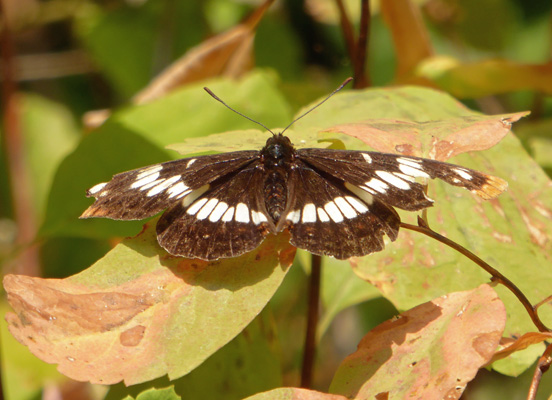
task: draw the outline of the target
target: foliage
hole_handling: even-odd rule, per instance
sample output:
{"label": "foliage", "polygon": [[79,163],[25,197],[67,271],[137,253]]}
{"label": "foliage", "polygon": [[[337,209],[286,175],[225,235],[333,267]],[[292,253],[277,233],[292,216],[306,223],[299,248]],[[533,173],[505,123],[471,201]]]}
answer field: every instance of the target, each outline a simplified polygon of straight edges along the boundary
{"label": "foliage", "polygon": [[[360,57],[350,42],[333,1],[264,3],[212,0],[208,2],[69,2],[47,16],[66,28],[61,35],[47,19],[28,22],[24,7],[8,10],[13,40],[22,47],[24,34],[32,30],[47,32],[65,45],[76,42],[87,60],[93,60],[94,72],[80,71],[75,76],[20,84],[18,116],[21,122],[20,150],[28,181],[14,181],[9,125],[5,122],[2,160],[0,242],[6,299],[2,301],[2,380],[5,399],[30,399],[55,387],[66,398],[78,396],[68,389],[76,384],[80,398],[133,399],[221,398],[236,399],[450,398],[499,399],[507,392],[525,397],[536,362],[552,339],[550,332],[538,329],[517,297],[496,282],[489,285],[489,275],[462,254],[426,236],[405,229],[383,252],[348,261],[323,260],[321,316],[318,328],[314,390],[299,389],[309,255],[290,246],[286,233],[268,238],[259,248],[238,258],[208,262],[171,257],[156,244],[152,221],[78,220],[89,203],[84,190],[123,171],[187,155],[261,148],[268,136],[249,121],[227,110],[202,91],[205,85],[234,108],[278,132],[354,71]],[[341,92],[286,131],[296,146],[378,150],[438,158],[507,179],[510,189],[496,200],[484,201],[465,191],[432,181],[427,188],[436,205],[422,215],[432,230],[446,236],[498,269],[534,304],[550,296],[552,235],[552,186],[549,159],[552,79],[552,64],[546,62],[550,10],[511,0],[479,2],[385,0],[373,4],[366,74],[373,87]],[[19,194],[23,186],[31,200],[23,211],[34,226],[33,236],[22,241]],[[22,276],[26,254],[35,254],[41,277]],[[355,31],[362,30],[356,1],[345,3]],[[536,398],[547,399],[552,393],[552,380],[545,374]],[[539,318],[552,327],[552,303],[539,307]],[[84,129],[78,126],[84,110],[111,109],[86,114]],[[416,215],[401,212],[402,221],[416,224]],[[500,15],[508,24],[489,23],[489,15]],[[510,133],[510,125],[525,115],[524,109],[534,114],[520,121]],[[55,49],[47,36],[34,39]]]}

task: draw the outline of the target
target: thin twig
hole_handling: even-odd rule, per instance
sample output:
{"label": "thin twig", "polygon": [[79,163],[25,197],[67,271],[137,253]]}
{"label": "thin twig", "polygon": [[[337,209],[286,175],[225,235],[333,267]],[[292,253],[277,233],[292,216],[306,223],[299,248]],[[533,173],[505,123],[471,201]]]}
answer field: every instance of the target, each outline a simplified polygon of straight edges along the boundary
{"label": "thin twig", "polygon": [[308,307],[307,324],[305,338],[301,379],[301,388],[311,388],[313,375],[314,363],[316,352],[316,330],[318,322],[319,312],[320,293],[321,271],[321,256],[312,254],[311,259],[311,271],[309,283],[308,298]]}
{"label": "thin twig", "polygon": [[[12,194],[12,205],[16,224],[18,229],[16,241],[16,245],[26,245],[32,241],[36,232],[36,223],[32,206],[28,170],[24,161],[22,135],[20,127],[19,107],[18,103],[16,81],[14,74],[14,50],[10,27],[8,21],[4,18],[0,33],[0,48],[1,54],[0,61],[3,78],[2,87],[2,114],[5,148]],[[35,276],[39,274],[38,251],[36,246],[29,246],[13,264],[15,271],[20,274]],[[4,15],[4,2],[0,0],[0,15]]]}
{"label": "thin twig", "polygon": [[500,283],[507,287],[518,299],[526,309],[533,322],[541,332],[549,332],[551,331],[540,319],[535,309],[524,294],[516,285],[497,270],[462,246],[455,242],[437,233],[429,228],[420,217],[418,220],[419,225],[417,226],[401,222],[401,227],[407,229],[419,232],[436,240],[454,249],[468,258],[485,270],[492,276],[491,280],[495,282]]}
{"label": "thin twig", "polygon": [[535,400],[540,382],[544,373],[549,369],[552,363],[552,344],[549,344],[542,356],[539,359],[532,379],[530,388],[528,393],[527,400]]}
{"label": "thin twig", "polygon": [[[341,27],[344,37],[345,43],[350,60],[352,65],[355,66],[356,53],[355,55],[356,47],[356,42],[352,24],[348,16],[344,5],[342,0],[336,0],[336,4],[338,8],[340,16],[340,21]],[[355,83],[357,77],[354,75]]]}
{"label": "thin twig", "polygon": [[359,34],[356,46],[356,52],[354,62],[354,88],[359,89],[364,88],[369,86],[367,75],[365,68],[368,51],[370,27],[370,22],[371,14],[369,4],[369,0],[361,0],[361,14]]}

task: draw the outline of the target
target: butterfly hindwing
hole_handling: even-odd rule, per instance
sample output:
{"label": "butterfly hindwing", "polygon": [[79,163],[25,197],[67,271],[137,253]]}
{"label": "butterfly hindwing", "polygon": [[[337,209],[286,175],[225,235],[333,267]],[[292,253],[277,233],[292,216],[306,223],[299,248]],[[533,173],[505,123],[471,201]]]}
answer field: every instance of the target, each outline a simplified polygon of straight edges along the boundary
{"label": "butterfly hindwing", "polygon": [[252,250],[258,246],[270,231],[275,233],[275,228],[266,210],[262,189],[264,173],[253,164],[229,176],[213,182],[209,188],[205,187],[200,188],[183,199],[174,203],[162,216],[157,224],[158,241],[170,254],[211,260],[223,257],[234,257]]}
{"label": "butterfly hindwing", "polygon": [[219,178],[240,169],[254,160],[258,155],[259,151],[240,151],[206,156],[202,156],[177,160],[149,166],[118,174],[113,177],[111,181],[99,184],[88,190],[87,196],[96,198],[95,202],[82,214],[80,218],[101,217],[122,220],[130,220],[147,218],[165,209],[175,202],[191,193],[193,190],[209,184]]}
{"label": "butterfly hindwing", "polygon": [[399,217],[393,209],[370,195],[359,197],[345,187],[342,181],[323,175],[299,161],[297,168],[293,169],[288,181],[288,196],[290,202],[278,227],[287,226],[292,236],[291,243],[297,247],[302,248],[319,255],[331,255],[339,259],[363,255],[381,250],[384,246],[382,235],[386,234],[392,240],[396,240],[400,221]]}

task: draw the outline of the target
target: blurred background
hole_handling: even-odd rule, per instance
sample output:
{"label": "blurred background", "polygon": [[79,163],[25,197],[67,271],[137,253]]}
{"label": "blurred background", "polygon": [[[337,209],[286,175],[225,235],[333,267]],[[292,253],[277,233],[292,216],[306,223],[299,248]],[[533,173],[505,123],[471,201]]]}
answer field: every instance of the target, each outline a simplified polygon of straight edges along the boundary
{"label": "blurred background", "polygon": [[[216,78],[266,80],[270,90],[227,94],[225,100],[268,126],[285,126],[301,107],[332,90],[347,77],[355,75],[357,88],[415,84],[444,90],[474,110],[492,114],[530,110],[531,115],[515,125],[515,132],[535,162],[552,175],[552,1],[468,0],[373,1],[369,4],[370,15],[362,24],[359,0],[284,0],[266,3],[259,0],[104,0],[0,0],[2,112],[0,163],[0,253],[3,275],[10,273],[62,278],[84,270],[105,254],[123,236],[134,234],[141,224],[121,228],[111,224],[85,233],[67,220],[79,217],[74,212],[88,203],[81,188],[96,181],[92,177],[73,191],[69,183],[84,179],[84,170],[59,169],[62,164],[84,155],[74,151],[98,129],[105,134],[103,144],[87,154],[90,174],[106,159],[120,159],[119,171],[169,159],[162,147],[187,137],[251,127],[247,121],[221,120],[219,126],[208,117],[221,105],[212,104],[204,120],[183,121],[177,130],[158,121],[159,130],[147,134],[148,145],[130,138],[105,144],[105,139],[117,124],[104,121],[111,115],[138,126],[141,122],[139,107],[185,87]],[[39,361],[9,335],[2,320],[2,375],[5,399],[99,399],[105,397],[107,388],[74,382],[57,373],[54,366]],[[367,292],[334,318],[321,343],[315,386],[324,391],[342,357],[352,352],[365,332],[398,312],[366,282],[361,282]],[[301,358],[306,272],[295,267],[271,304],[274,313],[267,317],[274,325],[285,324],[292,328],[279,336],[284,386],[297,386]],[[508,377],[483,369],[461,398],[470,399],[525,398],[533,370],[529,369],[519,377]],[[119,398],[149,386],[126,389],[119,384],[108,391],[107,398]],[[549,383],[538,395],[548,399],[552,389]],[[242,390],[227,398],[243,398],[248,392]],[[0,308],[3,315],[9,307],[3,298]],[[153,142],[158,153],[148,152]],[[265,108],[255,109],[257,99]],[[180,111],[171,109],[173,119]]]}

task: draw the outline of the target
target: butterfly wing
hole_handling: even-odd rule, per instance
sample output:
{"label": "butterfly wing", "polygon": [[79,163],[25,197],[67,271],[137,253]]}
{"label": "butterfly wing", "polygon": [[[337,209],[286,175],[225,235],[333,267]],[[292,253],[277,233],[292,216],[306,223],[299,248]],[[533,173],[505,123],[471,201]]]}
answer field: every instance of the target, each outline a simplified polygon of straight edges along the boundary
{"label": "butterfly wing", "polygon": [[340,259],[364,255],[384,249],[383,235],[386,234],[393,242],[397,237],[400,220],[395,210],[374,197],[368,196],[359,197],[345,187],[343,181],[315,170],[298,160],[289,177],[288,197],[289,201],[285,212],[277,227],[280,230],[287,227],[291,234],[291,243],[312,253],[322,255],[330,255]]}
{"label": "butterfly wing", "polygon": [[194,190],[209,184],[221,177],[234,173],[254,161],[259,155],[259,151],[240,151],[199,157],[182,159],[149,166],[115,175],[110,182],[100,183],[87,191],[87,196],[96,198],[95,202],[82,214],[80,218],[103,217],[120,220],[131,220],[147,218],[157,213],[190,194]]}
{"label": "butterfly wing", "polygon": [[275,227],[266,209],[263,195],[264,173],[257,163],[253,163],[235,173],[213,182],[209,187],[204,186],[191,192],[189,196],[180,201],[175,202],[162,216],[156,225],[159,244],[173,255],[210,260],[227,257],[236,257],[257,247],[269,232],[276,232]]}
{"label": "butterfly wing", "polygon": [[431,206],[433,201],[425,195],[424,186],[419,183],[415,182],[415,178],[438,178],[452,185],[465,188],[485,199],[494,198],[507,189],[507,183],[502,179],[470,169],[452,164],[421,158],[384,153],[325,149],[301,149],[297,151],[301,160],[313,167],[345,181],[348,188],[356,192],[368,193],[389,205],[410,211],[415,211]]}

